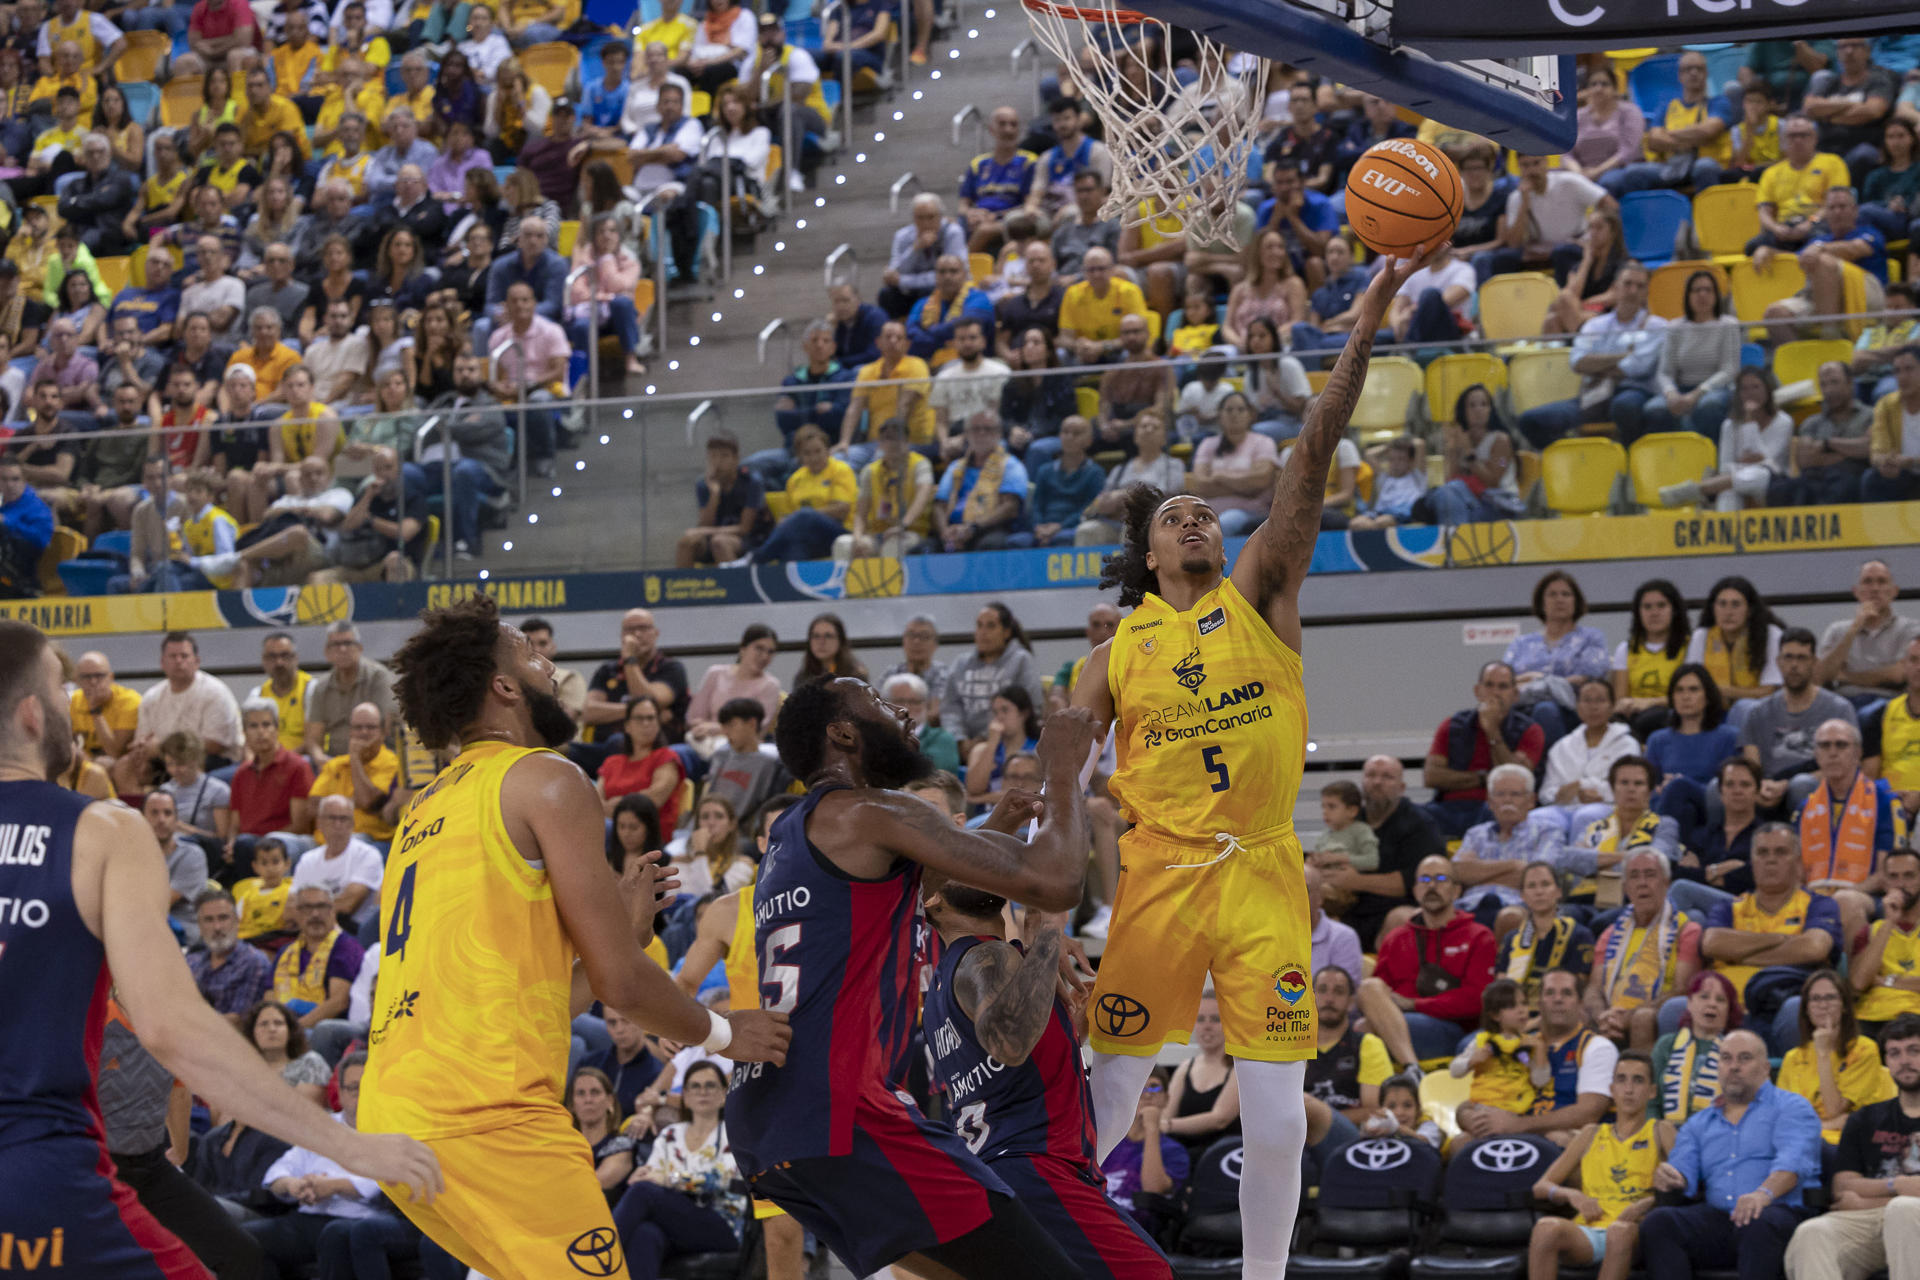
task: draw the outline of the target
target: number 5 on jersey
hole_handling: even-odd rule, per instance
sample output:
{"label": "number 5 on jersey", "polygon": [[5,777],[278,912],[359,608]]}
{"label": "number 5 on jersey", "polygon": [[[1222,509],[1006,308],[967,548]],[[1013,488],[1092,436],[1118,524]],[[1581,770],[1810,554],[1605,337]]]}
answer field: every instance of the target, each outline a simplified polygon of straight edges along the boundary
{"label": "number 5 on jersey", "polygon": [[1204,747],[1201,754],[1204,767],[1215,779],[1211,785],[1211,791],[1217,793],[1227,791],[1231,784],[1227,766],[1220,758],[1223,748],[1218,745]]}
{"label": "number 5 on jersey", "polygon": [[[779,957],[799,945],[803,925],[795,923],[778,928],[768,935],[765,950],[766,963],[761,985],[763,1007],[772,1012],[791,1014],[797,1005],[800,990],[801,972],[799,965],[779,963]],[[767,999],[767,990],[770,985],[778,985],[778,996],[771,1000]]]}

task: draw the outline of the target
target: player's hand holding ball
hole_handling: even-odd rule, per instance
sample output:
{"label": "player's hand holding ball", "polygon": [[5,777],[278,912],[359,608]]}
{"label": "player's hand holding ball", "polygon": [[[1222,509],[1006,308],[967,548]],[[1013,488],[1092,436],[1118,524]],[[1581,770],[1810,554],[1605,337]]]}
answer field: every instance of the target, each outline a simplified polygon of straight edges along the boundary
{"label": "player's hand holding ball", "polygon": [[733,1061],[770,1062],[777,1067],[784,1064],[792,1035],[788,1014],[762,1010],[740,1010],[726,1015],[732,1028],[732,1037],[726,1050],[727,1057]]}

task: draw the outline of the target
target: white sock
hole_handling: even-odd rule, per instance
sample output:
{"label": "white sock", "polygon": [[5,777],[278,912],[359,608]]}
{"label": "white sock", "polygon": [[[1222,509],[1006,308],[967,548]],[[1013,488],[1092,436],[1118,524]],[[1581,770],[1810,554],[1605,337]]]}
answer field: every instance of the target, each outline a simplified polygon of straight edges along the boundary
{"label": "white sock", "polygon": [[1306,1137],[1306,1118],[1303,1103],[1306,1063],[1236,1061],[1245,1142],[1240,1192],[1243,1240],[1243,1280],[1284,1280],[1301,1192],[1301,1160]]}
{"label": "white sock", "polygon": [[1097,1133],[1097,1157],[1102,1161],[1127,1134],[1137,1113],[1139,1100],[1155,1064],[1154,1057],[1122,1055],[1096,1052],[1091,1056],[1090,1087]]}

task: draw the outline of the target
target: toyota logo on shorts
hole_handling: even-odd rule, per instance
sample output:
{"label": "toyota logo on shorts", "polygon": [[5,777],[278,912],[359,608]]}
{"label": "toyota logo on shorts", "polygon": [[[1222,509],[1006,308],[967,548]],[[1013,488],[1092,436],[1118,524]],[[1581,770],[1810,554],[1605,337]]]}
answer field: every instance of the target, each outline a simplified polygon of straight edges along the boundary
{"label": "toyota logo on shorts", "polygon": [[1471,1157],[1474,1167],[1490,1173],[1503,1174],[1518,1173],[1534,1167],[1540,1160],[1540,1148],[1524,1141],[1507,1138],[1484,1141],[1473,1146]]}
{"label": "toyota logo on shorts", "polygon": [[1407,1143],[1397,1138],[1386,1138],[1357,1142],[1347,1147],[1344,1154],[1349,1165],[1361,1171],[1376,1173],[1384,1172],[1407,1164],[1411,1158],[1411,1150]]}
{"label": "toyota logo on shorts", "polygon": [[576,1271],[591,1277],[610,1277],[620,1273],[624,1265],[617,1235],[609,1228],[594,1228],[580,1234],[567,1247],[567,1258]]}

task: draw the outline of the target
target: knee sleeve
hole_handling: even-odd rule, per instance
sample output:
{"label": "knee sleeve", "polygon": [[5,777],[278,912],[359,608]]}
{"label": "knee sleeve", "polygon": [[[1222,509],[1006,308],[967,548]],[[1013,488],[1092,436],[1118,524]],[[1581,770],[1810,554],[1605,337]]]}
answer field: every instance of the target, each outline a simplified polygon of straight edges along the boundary
{"label": "knee sleeve", "polygon": [[1139,1099],[1154,1066],[1153,1058],[1095,1052],[1090,1071],[1090,1088],[1095,1114],[1098,1156],[1102,1161],[1126,1135],[1131,1127]]}

